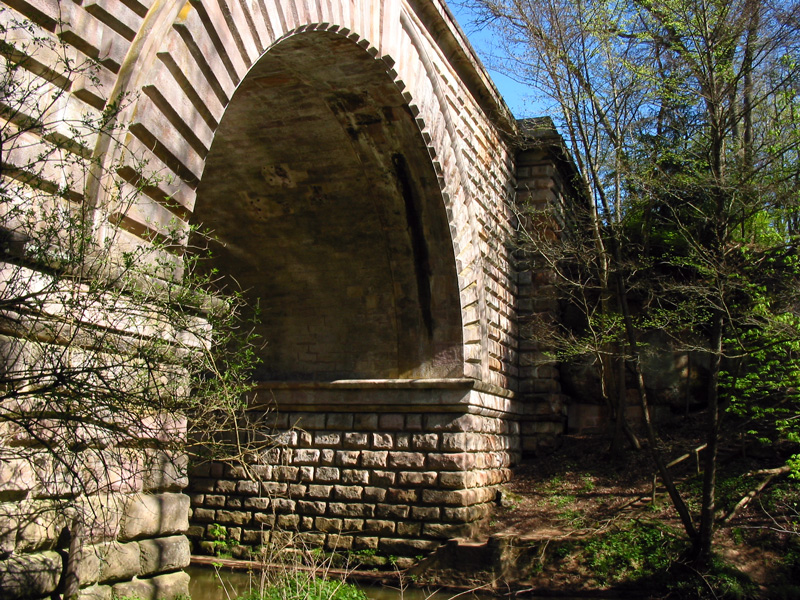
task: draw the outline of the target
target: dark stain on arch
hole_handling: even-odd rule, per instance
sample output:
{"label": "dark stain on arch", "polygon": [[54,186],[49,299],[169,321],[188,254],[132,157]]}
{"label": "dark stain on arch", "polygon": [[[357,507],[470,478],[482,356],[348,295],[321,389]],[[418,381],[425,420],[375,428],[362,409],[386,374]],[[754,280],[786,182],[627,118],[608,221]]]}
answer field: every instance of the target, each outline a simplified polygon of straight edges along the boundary
{"label": "dark stain on arch", "polygon": [[404,156],[398,152],[392,155],[395,174],[401,191],[405,206],[406,218],[410,232],[417,286],[419,303],[422,319],[429,338],[433,336],[432,295],[430,282],[431,280],[431,270],[429,252],[425,236],[420,203],[414,188],[408,166]]}

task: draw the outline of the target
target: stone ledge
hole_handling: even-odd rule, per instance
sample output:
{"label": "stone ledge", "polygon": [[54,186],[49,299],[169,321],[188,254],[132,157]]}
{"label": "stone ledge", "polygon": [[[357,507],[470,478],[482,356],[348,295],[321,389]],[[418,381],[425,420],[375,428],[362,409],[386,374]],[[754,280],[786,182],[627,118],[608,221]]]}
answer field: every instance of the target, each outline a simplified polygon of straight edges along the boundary
{"label": "stone ledge", "polygon": [[508,398],[514,398],[514,392],[494,385],[470,378],[427,378],[425,379],[343,379],[328,381],[263,381],[256,384],[256,389],[301,389],[305,390],[334,389],[472,389]]}
{"label": "stone ledge", "polygon": [[255,395],[260,390],[269,391],[269,401],[258,401],[257,396],[251,401],[250,410],[277,410],[282,413],[293,411],[297,412],[370,413],[465,413],[497,418],[517,417],[523,413],[524,408],[521,402],[515,399],[513,392],[468,378],[454,379],[419,379],[413,380],[387,379],[320,381],[284,381],[262,382],[257,385]]}

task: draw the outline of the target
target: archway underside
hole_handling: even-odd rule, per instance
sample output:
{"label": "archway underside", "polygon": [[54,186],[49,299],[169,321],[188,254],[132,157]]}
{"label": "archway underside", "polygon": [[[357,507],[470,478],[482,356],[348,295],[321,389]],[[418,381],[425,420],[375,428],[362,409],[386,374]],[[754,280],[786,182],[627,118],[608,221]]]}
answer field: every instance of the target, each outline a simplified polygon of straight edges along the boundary
{"label": "archway underside", "polygon": [[463,372],[460,305],[452,245],[441,194],[428,152],[403,97],[378,62],[352,41],[332,33],[297,34],[267,51],[239,87],[216,134],[199,189],[195,219],[214,233],[214,266],[243,290],[261,309],[260,332],[265,342],[262,370],[255,376],[262,380],[326,380],[344,378],[426,378],[459,377]]}

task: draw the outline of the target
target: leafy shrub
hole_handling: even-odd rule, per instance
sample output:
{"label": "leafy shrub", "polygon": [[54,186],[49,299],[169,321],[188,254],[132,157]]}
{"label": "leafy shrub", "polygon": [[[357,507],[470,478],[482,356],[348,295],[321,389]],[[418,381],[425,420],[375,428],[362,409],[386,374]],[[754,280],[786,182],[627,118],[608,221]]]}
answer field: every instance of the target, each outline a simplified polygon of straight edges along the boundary
{"label": "leafy shrub", "polygon": [[304,573],[296,573],[287,576],[266,587],[260,592],[254,592],[249,595],[240,597],[236,600],[367,600],[366,594],[360,589],[355,586],[342,581],[330,580]]}
{"label": "leafy shrub", "polygon": [[666,527],[648,523],[632,522],[628,527],[601,535],[587,541],[583,553],[585,563],[600,583],[608,583],[644,577],[666,571],[680,551],[679,543],[675,535]]}

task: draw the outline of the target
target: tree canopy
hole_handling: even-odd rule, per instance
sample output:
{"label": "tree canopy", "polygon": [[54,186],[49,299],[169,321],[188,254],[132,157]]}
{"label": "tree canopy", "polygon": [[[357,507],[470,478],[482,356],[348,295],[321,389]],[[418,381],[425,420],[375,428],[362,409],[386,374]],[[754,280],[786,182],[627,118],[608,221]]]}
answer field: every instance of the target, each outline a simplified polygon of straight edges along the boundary
{"label": "tree canopy", "polygon": [[554,328],[550,343],[564,357],[592,353],[604,372],[605,390],[623,430],[625,370],[633,371],[645,416],[649,417],[646,381],[641,369],[642,333],[655,330],[667,333],[676,346],[701,356],[707,368],[702,399],[708,414],[702,508],[694,516],[673,486],[656,450],[657,434],[648,419],[649,444],[700,562],[709,560],[714,524],[717,449],[728,413],[747,420],[746,431],[763,440],[798,439],[800,372],[800,270],[798,266],[798,197],[800,178],[798,123],[800,104],[800,2],[766,0],[474,0],[472,7],[501,32],[501,64],[513,78],[531,85],[549,107],[580,174],[578,183],[589,202],[556,206],[559,240],[534,229],[526,230],[525,248],[557,272],[563,300],[582,314],[583,325],[577,329]]}

